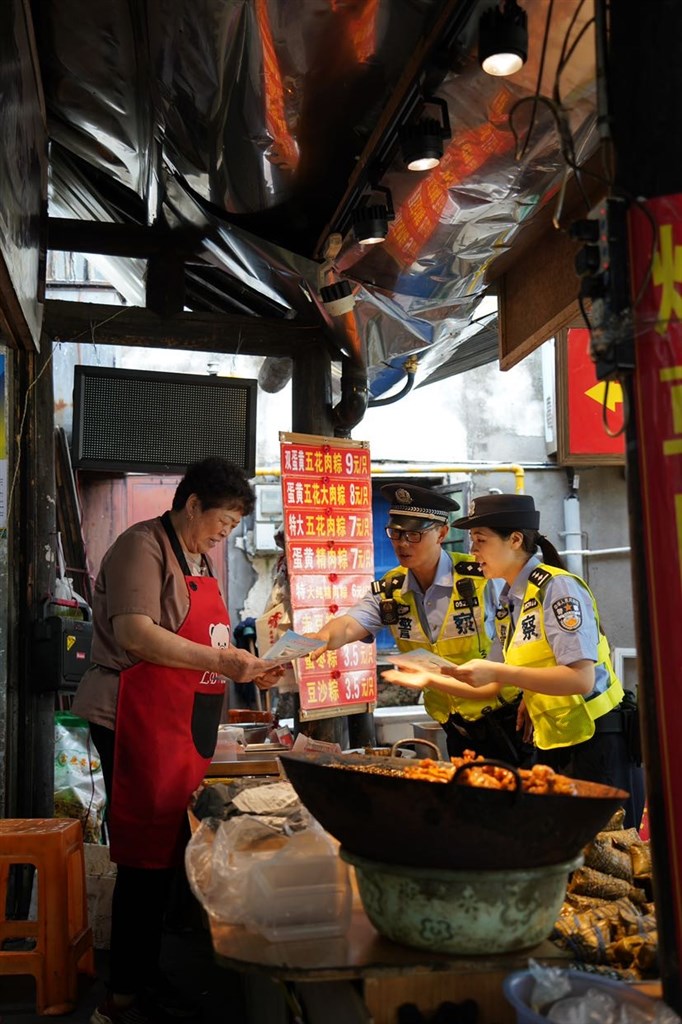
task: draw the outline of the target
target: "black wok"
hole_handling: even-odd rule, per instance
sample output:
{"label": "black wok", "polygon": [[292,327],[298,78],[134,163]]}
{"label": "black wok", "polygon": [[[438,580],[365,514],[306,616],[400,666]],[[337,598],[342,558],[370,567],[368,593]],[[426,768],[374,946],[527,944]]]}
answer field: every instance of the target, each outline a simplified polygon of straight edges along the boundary
{"label": "black wok", "polygon": [[[420,867],[486,869],[537,867],[559,863],[576,857],[627,798],[627,792],[598,784],[575,780],[579,795],[542,795],[480,788],[452,783],[441,783],[343,770],[332,766],[350,762],[342,754],[280,754],[283,769],[301,800],[320,824],[350,852],[380,862]],[[398,758],[353,756],[351,764],[369,764],[401,770],[405,763]]]}

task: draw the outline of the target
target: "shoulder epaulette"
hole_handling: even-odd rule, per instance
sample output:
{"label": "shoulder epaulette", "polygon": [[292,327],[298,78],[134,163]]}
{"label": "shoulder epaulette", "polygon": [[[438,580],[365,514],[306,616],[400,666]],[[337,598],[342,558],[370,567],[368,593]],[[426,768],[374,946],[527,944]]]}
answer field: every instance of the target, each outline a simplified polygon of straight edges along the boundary
{"label": "shoulder epaulette", "polygon": [[460,575],[478,577],[483,577],[483,573],[478,562],[474,561],[460,561],[454,564],[455,571]]}
{"label": "shoulder epaulette", "polygon": [[552,577],[552,574],[546,570],[541,568],[538,565],[529,575],[529,582],[540,588],[546,584]]}
{"label": "shoulder epaulette", "polygon": [[388,589],[395,590],[401,587],[406,577],[406,573],[395,571],[386,574],[385,576],[371,582],[371,592],[376,595],[383,593]]}

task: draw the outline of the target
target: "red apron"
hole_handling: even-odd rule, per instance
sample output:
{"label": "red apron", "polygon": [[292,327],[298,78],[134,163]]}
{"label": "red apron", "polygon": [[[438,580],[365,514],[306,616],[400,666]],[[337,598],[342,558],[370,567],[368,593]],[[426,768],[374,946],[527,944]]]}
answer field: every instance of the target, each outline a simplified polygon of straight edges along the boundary
{"label": "red apron", "polygon": [[[181,864],[186,837],[187,809],[191,795],[199,785],[214,752],[225,690],[225,678],[208,671],[172,668],[141,661],[120,673],[115,733],[113,791],[109,812],[111,859],[118,864],[140,868],[169,868]],[[203,645],[228,646],[230,631],[229,617],[215,577],[191,576],[174,533],[170,538],[187,579],[190,611],[176,634]],[[171,523],[164,521],[167,530]]]}

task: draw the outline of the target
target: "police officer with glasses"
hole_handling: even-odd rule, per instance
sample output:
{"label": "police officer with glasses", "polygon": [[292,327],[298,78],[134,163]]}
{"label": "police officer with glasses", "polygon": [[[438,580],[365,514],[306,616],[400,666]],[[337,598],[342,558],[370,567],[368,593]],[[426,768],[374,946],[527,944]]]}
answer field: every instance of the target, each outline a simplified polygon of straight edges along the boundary
{"label": "police officer with glasses", "polygon": [[[393,545],[398,564],[373,584],[370,592],[345,614],[329,620],[319,632],[310,635],[324,642],[314,657],[356,641],[372,641],[378,632],[388,625],[400,652],[407,653],[419,649],[428,650],[454,664],[487,657],[494,628],[495,586],[485,578],[473,555],[444,551],[442,546],[448,534],[450,515],[461,507],[454,500],[434,490],[410,484],[386,484],[380,489],[391,505],[386,532]],[[482,755],[518,764],[522,761],[521,737],[515,729],[520,692],[516,686],[502,687],[491,697],[478,695],[471,687],[461,687],[460,695],[452,685],[449,692],[430,685],[424,689],[424,703],[428,714],[445,728],[449,756],[459,756],[468,748]]]}

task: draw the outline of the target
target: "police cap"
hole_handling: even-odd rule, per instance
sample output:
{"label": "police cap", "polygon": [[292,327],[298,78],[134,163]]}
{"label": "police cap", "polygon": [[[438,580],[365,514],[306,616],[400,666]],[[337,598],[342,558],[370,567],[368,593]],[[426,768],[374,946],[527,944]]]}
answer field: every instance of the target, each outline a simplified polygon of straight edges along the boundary
{"label": "police cap", "polygon": [[381,493],[390,503],[388,526],[404,530],[423,531],[432,526],[434,522],[444,525],[448,524],[451,512],[460,510],[459,504],[451,498],[427,488],[401,483],[381,486]]}
{"label": "police cap", "polygon": [[505,493],[501,494],[490,494],[477,497],[470,503],[467,516],[454,521],[453,526],[460,529],[472,529],[478,527],[485,527],[509,530],[538,530],[540,521],[540,513],[535,507],[533,497],[529,495]]}

